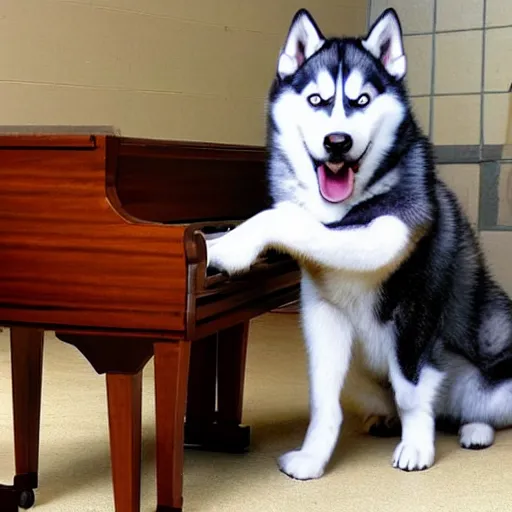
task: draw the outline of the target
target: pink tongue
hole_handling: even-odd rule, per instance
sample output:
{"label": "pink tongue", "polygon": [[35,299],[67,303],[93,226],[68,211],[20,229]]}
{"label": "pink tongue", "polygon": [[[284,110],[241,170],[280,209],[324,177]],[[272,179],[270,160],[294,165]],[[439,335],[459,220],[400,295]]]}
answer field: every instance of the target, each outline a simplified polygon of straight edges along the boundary
{"label": "pink tongue", "polygon": [[331,172],[325,165],[321,165],[318,169],[318,175],[320,191],[325,200],[332,202],[340,202],[348,198],[352,194],[354,185],[354,173],[351,167],[344,166],[336,173]]}

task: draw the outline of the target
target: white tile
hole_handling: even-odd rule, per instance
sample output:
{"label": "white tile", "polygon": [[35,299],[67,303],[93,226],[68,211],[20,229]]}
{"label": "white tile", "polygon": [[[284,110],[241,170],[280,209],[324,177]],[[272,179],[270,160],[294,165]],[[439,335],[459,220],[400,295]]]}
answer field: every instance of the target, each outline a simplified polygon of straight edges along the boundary
{"label": "white tile", "polygon": [[486,30],[485,63],[485,91],[507,91],[512,83],[512,27],[497,29],[490,29]]}
{"label": "white tile", "polygon": [[484,26],[483,11],[484,0],[437,0],[436,13],[436,31],[443,30],[455,30],[473,28],[480,28]]}
{"label": "white tile", "polygon": [[410,94],[417,95],[421,95],[430,94],[431,86],[432,58],[432,36],[404,36],[404,45],[407,61],[407,83]]}
{"label": "white tile", "polygon": [[439,165],[438,170],[439,176],[456,195],[460,202],[473,227],[478,226],[479,204],[480,174],[480,166],[477,164],[453,164],[449,165]]}
{"label": "white tile", "polygon": [[512,25],[512,1],[508,0],[486,0],[486,26],[495,26]]}
{"label": "white tile", "polygon": [[512,272],[510,264],[510,259],[512,252],[512,232],[505,231],[501,232],[497,231],[482,231],[480,235],[483,251],[485,255],[492,273],[498,282],[511,297],[512,295]]}
{"label": "white tile", "polygon": [[370,18],[372,23],[387,7],[392,7],[396,10],[401,22],[403,32],[406,34],[411,33],[433,32],[433,24],[434,0],[372,0],[371,13]]}
{"label": "white tile", "polygon": [[416,119],[419,124],[425,135],[429,136],[430,119],[430,115],[431,101],[430,97],[412,97],[411,100],[413,113],[415,114]]}
{"label": "white tile", "polygon": [[[512,94],[508,93],[501,94],[484,94],[484,144],[505,144],[507,139],[507,133],[512,131]],[[512,143],[512,138],[510,142]]]}
{"label": "white tile", "polygon": [[435,84],[435,93],[455,93],[480,92],[481,88],[483,31],[467,31],[465,32],[445,33],[436,35]]}
{"label": "white tile", "polygon": [[433,127],[433,143],[441,145],[471,145],[480,143],[480,95],[466,95],[464,96],[439,96],[434,98]]}

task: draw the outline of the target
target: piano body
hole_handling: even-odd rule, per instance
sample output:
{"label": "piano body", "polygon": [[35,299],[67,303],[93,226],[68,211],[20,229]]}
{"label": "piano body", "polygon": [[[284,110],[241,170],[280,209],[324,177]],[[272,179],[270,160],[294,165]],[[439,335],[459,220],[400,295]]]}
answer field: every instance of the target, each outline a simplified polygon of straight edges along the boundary
{"label": "piano body", "polygon": [[140,511],[141,377],[145,364],[153,357],[155,368],[158,512],[181,511],[184,443],[212,450],[243,451],[249,446],[249,428],[242,425],[242,398],[249,319],[298,299],[299,269],[291,259],[268,253],[249,272],[236,278],[207,271],[205,237],[219,235],[267,206],[264,152],[263,148],[137,139],[99,133],[53,132],[47,129],[38,133],[0,135],[0,325],[11,327],[11,345],[16,474],[13,486],[0,486],[0,504],[5,512],[15,511],[14,502],[27,509],[33,504],[33,489],[37,488],[41,386],[44,331],[54,331],[58,338],[77,347],[99,374],[106,374],[115,512],[136,512]]}

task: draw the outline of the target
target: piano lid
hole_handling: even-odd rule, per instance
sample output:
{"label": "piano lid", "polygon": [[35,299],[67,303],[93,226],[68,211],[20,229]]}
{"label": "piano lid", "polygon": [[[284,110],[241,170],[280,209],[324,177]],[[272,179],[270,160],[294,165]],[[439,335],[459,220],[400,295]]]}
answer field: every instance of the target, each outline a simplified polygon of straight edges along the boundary
{"label": "piano lid", "polygon": [[[0,149],[33,149],[96,150],[96,138],[106,137],[107,153],[105,164],[105,183],[110,192],[117,196],[117,203],[128,216],[145,221],[173,224],[187,224],[201,222],[243,220],[270,206],[266,173],[266,150],[262,147],[202,142],[136,138],[119,136],[113,127],[103,126],[0,126]],[[70,173],[73,167],[71,155]]]}

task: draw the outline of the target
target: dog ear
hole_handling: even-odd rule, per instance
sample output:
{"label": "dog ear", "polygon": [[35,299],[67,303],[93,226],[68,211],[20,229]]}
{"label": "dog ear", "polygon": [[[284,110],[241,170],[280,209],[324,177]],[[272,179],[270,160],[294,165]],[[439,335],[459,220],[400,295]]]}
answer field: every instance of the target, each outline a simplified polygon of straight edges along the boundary
{"label": "dog ear", "polygon": [[282,79],[295,73],[309,57],[319,50],[326,40],[321,33],[312,17],[307,10],[301,9],[295,15],[292,21],[288,34],[286,42],[281,52],[279,59],[277,72],[279,77]]}
{"label": "dog ear", "polygon": [[394,9],[390,8],[385,10],[372,26],[366,38],[362,40],[363,46],[381,62],[388,73],[397,79],[402,79],[406,73],[406,57],[404,53],[401,26],[397,13]]}

